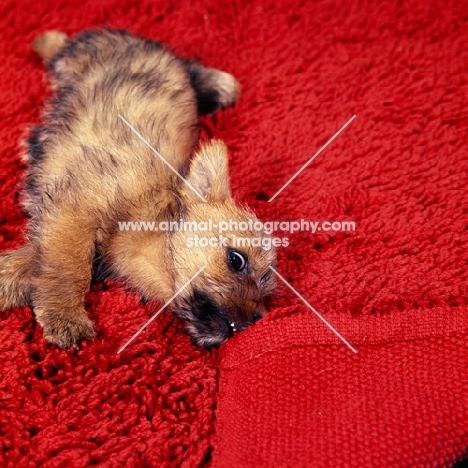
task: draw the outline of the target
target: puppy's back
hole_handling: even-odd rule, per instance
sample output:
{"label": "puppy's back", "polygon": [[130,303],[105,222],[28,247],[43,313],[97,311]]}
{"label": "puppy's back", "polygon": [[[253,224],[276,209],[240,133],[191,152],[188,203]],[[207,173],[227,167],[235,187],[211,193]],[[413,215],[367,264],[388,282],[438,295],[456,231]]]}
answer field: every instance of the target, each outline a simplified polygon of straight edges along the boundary
{"label": "puppy's back", "polygon": [[[30,140],[31,168],[27,179],[30,190],[25,206],[31,212],[39,199],[44,205],[51,196],[53,204],[70,193],[76,199],[83,190],[89,194],[79,202],[96,206],[118,203],[127,197],[130,201],[159,184],[173,185],[174,174],[135,133],[124,123],[123,118],[151,143],[171,166],[179,170],[189,158],[198,136],[198,118],[196,94],[191,84],[185,60],[179,59],[158,43],[135,37],[125,32],[107,31],[86,31],[69,41],[62,33],[51,32],[39,37],[32,45],[44,57],[57,96],[49,105],[45,117],[46,124],[34,130],[34,138]],[[44,196],[44,186],[48,195]]]}

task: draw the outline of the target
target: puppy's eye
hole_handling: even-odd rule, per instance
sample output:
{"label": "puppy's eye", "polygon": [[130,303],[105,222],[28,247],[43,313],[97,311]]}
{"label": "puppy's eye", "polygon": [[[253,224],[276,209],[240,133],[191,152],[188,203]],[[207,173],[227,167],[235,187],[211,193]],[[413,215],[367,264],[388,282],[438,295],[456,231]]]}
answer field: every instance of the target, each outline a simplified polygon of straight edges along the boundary
{"label": "puppy's eye", "polygon": [[234,250],[232,250],[228,252],[228,262],[232,269],[238,272],[240,272],[244,270],[247,264],[247,260],[246,256]]}

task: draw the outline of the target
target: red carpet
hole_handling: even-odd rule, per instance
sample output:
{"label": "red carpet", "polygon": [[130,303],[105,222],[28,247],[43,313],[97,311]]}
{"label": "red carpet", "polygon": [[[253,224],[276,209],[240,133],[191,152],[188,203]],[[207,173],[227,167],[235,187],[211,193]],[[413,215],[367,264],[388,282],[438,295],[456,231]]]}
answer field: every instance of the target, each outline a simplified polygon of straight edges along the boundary
{"label": "red carpet", "polygon": [[[181,2],[108,0],[83,2],[6,0],[0,4],[1,57],[0,94],[0,184],[1,250],[8,250],[22,243],[26,221],[18,204],[18,191],[24,172],[18,141],[28,125],[38,122],[47,90],[41,63],[28,46],[37,33],[53,28],[72,34],[89,27],[106,25],[161,40],[177,52],[233,73],[244,87],[239,106],[205,121],[209,133],[225,140],[230,149],[233,193],[254,208],[263,220],[354,220],[358,229],[353,233],[296,233],[289,236],[290,246],[280,251],[278,270],[358,351],[355,355],[284,285],[280,287],[270,315],[223,346],[219,355],[195,348],[181,331],[182,325],[168,316],[160,317],[119,356],[116,351],[147,319],[153,310],[115,284],[95,285],[86,304],[96,324],[98,340],[83,344],[79,352],[60,350],[45,342],[29,308],[0,313],[0,467],[88,467],[270,467],[449,467],[468,456],[468,226],[467,157],[468,111],[468,7],[464,1],[282,1]],[[271,203],[267,200],[355,113],[358,118]]]}

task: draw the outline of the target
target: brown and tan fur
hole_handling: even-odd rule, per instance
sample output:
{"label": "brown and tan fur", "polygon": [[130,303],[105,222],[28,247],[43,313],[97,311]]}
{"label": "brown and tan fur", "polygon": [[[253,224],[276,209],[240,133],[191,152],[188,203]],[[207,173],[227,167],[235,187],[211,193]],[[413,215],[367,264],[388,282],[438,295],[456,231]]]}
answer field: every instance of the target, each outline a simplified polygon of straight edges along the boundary
{"label": "brown and tan fur", "polygon": [[[201,267],[207,266],[170,304],[174,314],[185,321],[188,332],[198,344],[209,347],[218,345],[238,330],[246,328],[264,314],[263,299],[273,291],[274,281],[269,268],[275,261],[275,252],[256,247],[246,248],[241,252],[248,262],[242,272],[234,270],[229,260],[232,249],[223,247],[187,248],[187,236],[194,234],[182,231],[170,232],[120,231],[118,221],[168,221],[241,220],[256,219],[253,214],[235,204],[230,194],[226,146],[215,140],[192,156],[198,137],[199,115],[234,105],[239,95],[239,86],[231,75],[175,56],[158,43],[135,37],[125,32],[105,31],[85,31],[72,40],[57,32],[46,33],[35,40],[33,47],[45,60],[56,97],[48,104],[42,125],[32,130],[28,143],[29,166],[24,191],[24,207],[30,218],[27,244],[18,250],[0,255],[0,309],[31,305],[47,340],[63,347],[75,345],[81,340],[95,337],[94,327],[84,308],[84,299],[93,276],[123,278],[147,299],[167,302]],[[207,201],[202,201],[118,116],[126,119]],[[243,236],[268,236],[257,232],[243,232]],[[217,229],[202,235],[217,237]],[[236,233],[224,232],[230,242]]]}

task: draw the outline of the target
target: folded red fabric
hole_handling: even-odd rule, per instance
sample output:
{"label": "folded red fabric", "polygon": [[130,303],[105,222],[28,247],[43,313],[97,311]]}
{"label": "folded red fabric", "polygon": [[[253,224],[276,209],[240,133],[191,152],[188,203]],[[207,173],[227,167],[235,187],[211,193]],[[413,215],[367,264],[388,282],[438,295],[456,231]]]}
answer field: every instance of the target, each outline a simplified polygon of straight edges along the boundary
{"label": "folded red fabric", "polygon": [[375,317],[358,317],[346,320],[330,314],[329,320],[359,351],[355,355],[310,312],[273,316],[228,343],[222,353],[213,468],[244,467],[341,467],[360,468],[381,466],[402,467],[431,467],[452,466],[455,461],[462,458],[468,445],[467,423],[468,419],[468,333],[467,308],[454,310],[445,309],[410,311],[393,316]]}

